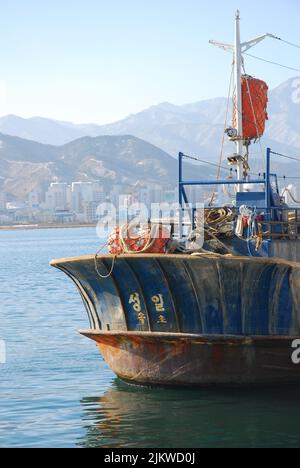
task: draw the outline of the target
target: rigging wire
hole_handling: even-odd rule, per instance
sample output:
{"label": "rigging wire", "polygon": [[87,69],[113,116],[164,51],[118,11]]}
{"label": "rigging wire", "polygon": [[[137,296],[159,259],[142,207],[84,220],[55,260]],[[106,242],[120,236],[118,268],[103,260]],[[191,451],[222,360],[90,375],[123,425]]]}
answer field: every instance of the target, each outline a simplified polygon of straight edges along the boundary
{"label": "rigging wire", "polygon": [[281,64],[280,63],[271,61],[254,55],[248,53],[244,53],[242,54],[258,60],[271,64],[287,69],[298,72],[300,72],[300,69],[298,69]]}
{"label": "rigging wire", "polygon": [[[223,133],[222,137],[220,154],[219,161],[219,165],[217,175],[217,180],[219,180],[222,166],[221,165],[223,158],[224,152],[225,136],[226,130],[229,111],[230,100],[231,90],[233,84],[234,66],[234,60],[232,63],[230,80],[229,85],[227,103],[226,113],[225,116]],[[211,198],[209,205],[213,205],[215,198],[215,188],[212,193]]]}
{"label": "rigging wire", "polygon": [[285,179],[283,180],[287,179],[296,180],[300,180],[300,177],[294,176],[279,176],[276,178],[281,179]]}
{"label": "rigging wire", "polygon": [[[300,69],[284,65],[280,63],[265,59],[249,53],[244,52],[243,55],[253,58],[257,60],[287,69],[293,71],[300,72]],[[290,46],[300,49],[300,45],[290,42],[278,37],[273,36],[273,38],[282,42]],[[249,96],[250,95],[252,110],[254,116],[256,128],[258,134],[258,128],[256,116],[254,112],[253,100],[249,89],[249,85],[247,82]],[[287,159],[295,161],[300,162],[300,159],[285,155],[280,153],[272,152],[272,154],[283,157]],[[278,176],[277,179],[300,179],[300,177],[288,176]],[[260,154],[264,158],[263,150],[261,140],[259,137],[258,139],[261,151],[253,154]],[[224,134],[222,140],[222,145],[220,163],[223,155]],[[260,173],[258,174],[253,172],[249,172],[249,175],[253,175],[261,177],[263,175]],[[230,98],[230,92],[232,84],[232,77],[231,75],[228,101]],[[220,175],[220,168],[225,169],[223,166],[219,165],[218,175],[218,179]],[[228,111],[229,104],[228,103],[225,124],[225,128],[226,126]],[[244,63],[242,64],[245,75],[247,74],[245,68]],[[198,160],[211,165],[217,166],[216,164],[208,163],[205,161]],[[214,196],[213,192],[211,204],[213,202]],[[235,107],[235,103],[233,101],[233,107]],[[225,51],[231,53],[231,52],[225,49]],[[233,66],[232,68],[232,75],[233,73]]]}
{"label": "rigging wire", "polygon": [[295,44],[291,42],[290,42],[278,37],[274,38],[276,39],[293,47],[298,48],[300,49],[300,45]]}
{"label": "rigging wire", "polygon": [[300,159],[290,156],[284,155],[284,154],[272,151],[270,152],[274,155],[275,155],[291,160],[295,161],[300,162]]}
{"label": "rigging wire", "polygon": [[208,165],[219,168],[224,170],[228,171],[232,170],[229,167],[221,166],[218,164],[209,162],[205,160],[199,159],[201,158],[191,156],[184,154],[183,155],[184,158],[200,162],[205,164]]}

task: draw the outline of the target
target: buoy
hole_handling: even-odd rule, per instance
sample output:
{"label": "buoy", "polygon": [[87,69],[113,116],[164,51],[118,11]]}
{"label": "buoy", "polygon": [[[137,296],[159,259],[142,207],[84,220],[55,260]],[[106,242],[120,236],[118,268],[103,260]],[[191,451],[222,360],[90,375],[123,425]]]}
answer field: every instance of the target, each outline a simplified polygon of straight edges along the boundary
{"label": "buoy", "polygon": [[136,226],[131,226],[126,224],[120,227],[117,227],[110,236],[108,240],[108,250],[110,254],[116,255],[125,254],[154,253],[166,253],[166,246],[171,237],[169,229],[166,228],[161,225],[148,225],[139,230],[138,234],[135,233],[136,229]]}
{"label": "buoy", "polygon": [[[266,121],[268,120],[267,108],[268,100],[268,87],[265,82],[247,75],[243,75],[242,78],[242,93],[243,125],[243,138],[246,140],[258,139],[264,134]],[[236,112],[234,112],[233,127],[237,129]]]}

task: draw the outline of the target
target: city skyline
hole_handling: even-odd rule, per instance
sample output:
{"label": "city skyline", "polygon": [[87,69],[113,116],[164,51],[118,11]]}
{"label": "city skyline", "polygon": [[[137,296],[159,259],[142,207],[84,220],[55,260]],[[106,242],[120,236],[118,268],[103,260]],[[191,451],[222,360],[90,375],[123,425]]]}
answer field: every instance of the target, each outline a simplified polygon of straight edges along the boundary
{"label": "city skyline", "polygon": [[115,206],[117,212],[138,202],[149,208],[152,203],[175,202],[178,197],[176,188],[169,185],[153,184],[148,184],[137,181],[136,186],[129,186],[117,184],[108,186],[99,181],[74,181],[70,183],[61,180],[60,182],[52,182],[45,188],[39,187],[31,191],[24,200],[10,202],[5,192],[0,191],[0,226],[12,225],[37,224],[45,225],[58,224],[70,224],[75,223],[90,224],[95,223],[100,219],[99,207],[108,204]]}

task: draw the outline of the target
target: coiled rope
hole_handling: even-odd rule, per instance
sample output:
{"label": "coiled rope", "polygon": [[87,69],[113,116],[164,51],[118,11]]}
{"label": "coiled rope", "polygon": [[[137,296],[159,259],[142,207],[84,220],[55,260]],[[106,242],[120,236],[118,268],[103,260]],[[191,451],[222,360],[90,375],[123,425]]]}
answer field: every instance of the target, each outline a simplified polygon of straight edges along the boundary
{"label": "coiled rope", "polygon": [[[129,235],[130,225],[129,226],[125,224],[121,226],[119,234],[120,239],[125,253],[130,254],[139,254],[144,253],[150,249],[154,244],[158,234],[159,234],[159,226],[157,225],[151,225],[150,229],[148,226],[147,240],[146,243],[143,248],[137,251],[132,249],[128,246],[126,242],[126,237],[127,239],[129,238],[124,236],[124,231],[126,228],[126,236],[128,236]],[[142,239],[143,237],[144,236],[139,236],[135,238],[132,238],[129,236],[130,239],[135,240]]]}

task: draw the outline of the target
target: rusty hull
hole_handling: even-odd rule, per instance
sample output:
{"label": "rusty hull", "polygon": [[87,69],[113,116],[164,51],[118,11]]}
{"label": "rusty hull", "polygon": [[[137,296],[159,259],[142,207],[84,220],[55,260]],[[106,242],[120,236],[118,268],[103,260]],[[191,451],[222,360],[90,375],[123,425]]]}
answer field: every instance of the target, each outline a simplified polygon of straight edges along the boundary
{"label": "rusty hull", "polygon": [[95,341],[105,360],[117,376],[128,382],[144,385],[163,385],[170,386],[255,385],[300,383],[300,366],[292,363],[293,341],[290,337],[261,337],[213,336],[135,332],[136,333],[100,333],[89,330],[80,332],[85,336]]}

